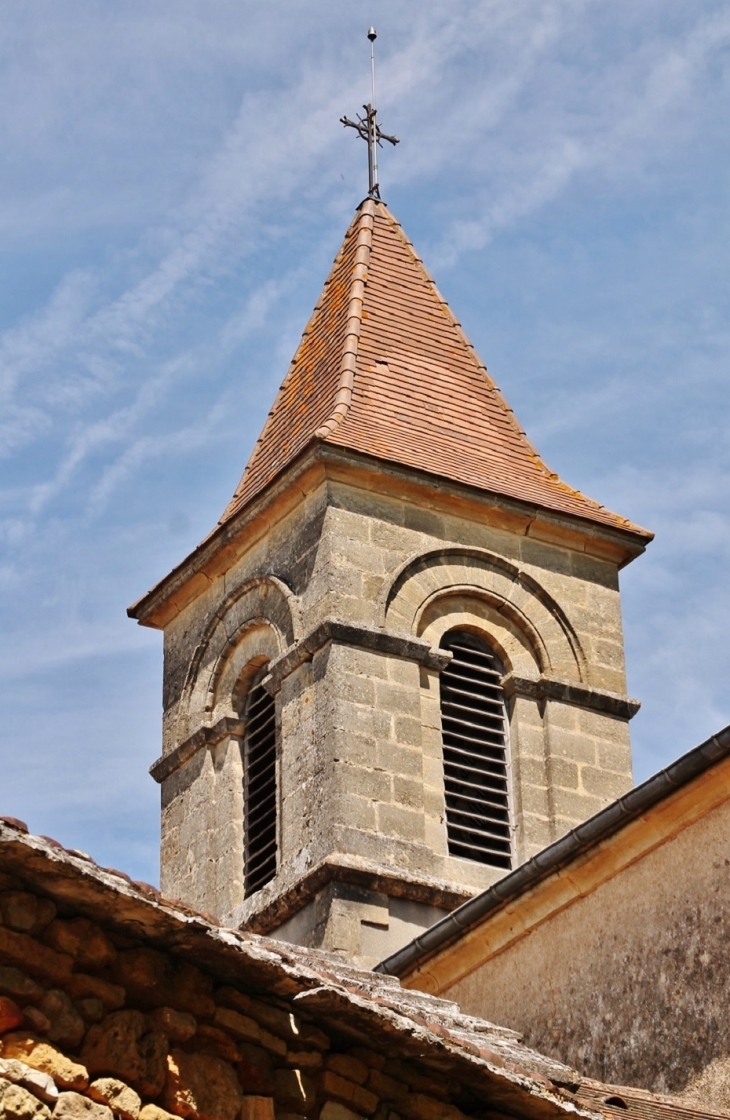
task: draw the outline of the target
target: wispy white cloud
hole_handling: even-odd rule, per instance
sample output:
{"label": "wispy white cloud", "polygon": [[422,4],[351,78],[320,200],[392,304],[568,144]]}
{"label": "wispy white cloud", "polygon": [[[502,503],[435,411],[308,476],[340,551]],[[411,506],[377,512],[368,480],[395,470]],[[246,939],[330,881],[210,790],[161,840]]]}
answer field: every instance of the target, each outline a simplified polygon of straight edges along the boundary
{"label": "wispy white cloud", "polygon": [[[613,180],[638,179],[686,133],[687,118],[700,111],[701,91],[716,65],[725,68],[724,51],[730,41],[730,16],[725,12],[710,16],[699,12],[695,23],[682,34],[647,45],[644,41],[608,75],[597,75],[593,90],[587,89],[583,74],[579,69],[572,84],[566,82],[553,58],[546,69],[556,76],[566,95],[564,104],[556,106],[553,97],[549,119],[539,108],[532,114],[529,150],[514,151],[510,142],[495,156],[507,165],[507,174],[498,175],[496,194],[470,219],[453,219],[433,253],[433,258],[442,268],[455,263],[464,252],[482,249],[496,234],[533,213],[564,191],[579,174],[601,174]],[[501,117],[513,116],[521,107],[519,96],[530,82],[534,87],[536,62],[555,42],[561,29],[558,14],[554,8],[523,56],[531,63],[518,68],[495,94]],[[472,118],[472,144],[478,131],[489,134],[486,128],[477,129]],[[494,112],[484,115],[493,128],[496,123]],[[523,127],[515,130],[520,141],[525,141]]]}
{"label": "wispy white cloud", "polygon": [[[86,675],[85,665],[111,663],[154,639],[127,625],[123,606],[211,526],[235,482],[364,181],[364,148],[338,125],[368,94],[367,47],[359,14],[344,7],[276,0],[267,5],[136,3],[96,12],[81,0],[45,9],[12,3],[0,56],[0,137],[8,171],[0,185],[0,229],[11,259],[0,342],[0,450],[5,476],[0,494],[4,620],[10,641],[0,678],[31,682],[34,673]],[[710,181],[727,177],[727,157],[704,136],[724,128],[730,17],[718,2],[571,0],[427,0],[394,6],[373,0],[372,19],[379,25],[379,99],[385,124],[402,138],[401,147],[382,156],[382,180],[426,236],[418,243],[433,268],[472,277],[485,304],[503,296],[484,247],[507,241],[516,256],[538,215],[550,212],[566,247],[572,244],[571,206],[592,207],[620,198],[625,212],[615,238],[635,246],[626,258],[641,277],[601,280],[612,305],[556,310],[547,281],[532,284],[528,329],[512,303],[502,305],[507,396],[520,393],[542,451],[568,472],[590,460],[591,439],[604,440],[618,469],[585,471],[598,496],[659,529],[657,544],[626,574],[627,604],[642,613],[643,630],[627,628],[646,708],[663,732],[672,719],[690,737],[692,710],[721,719],[718,682],[728,665],[716,651],[730,612],[720,570],[729,548],[727,463],[708,446],[724,423],[716,404],[730,354],[728,310],[722,301],[728,222],[710,220],[695,203]],[[671,223],[671,191],[681,192],[706,248],[692,256],[690,226],[682,228],[685,275],[669,281],[669,253],[648,248],[640,266],[635,222]],[[675,416],[665,398],[690,380],[698,398]],[[530,259],[534,271],[561,265],[561,249],[546,245]],[[694,670],[680,652],[689,641],[701,647]],[[157,728],[149,724],[147,755],[155,757]],[[674,472],[673,442],[688,462]],[[647,758],[659,739],[641,733]],[[103,686],[114,695],[118,662]],[[641,205],[655,191],[656,215]],[[702,284],[707,297],[688,298]]]}

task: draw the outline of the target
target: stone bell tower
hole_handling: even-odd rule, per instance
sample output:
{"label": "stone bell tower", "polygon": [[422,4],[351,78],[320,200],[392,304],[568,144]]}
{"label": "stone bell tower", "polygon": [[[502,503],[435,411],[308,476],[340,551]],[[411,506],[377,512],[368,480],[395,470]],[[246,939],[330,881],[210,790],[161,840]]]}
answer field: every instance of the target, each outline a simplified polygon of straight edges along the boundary
{"label": "stone bell tower", "polygon": [[617,570],[641,553],[652,535],[570,488],[542,463],[392,214],[382,202],[369,198],[358,209],[235,494],[214,530],[179,566],[129,610],[132,617],[165,633],[163,754],[150,770],[162,788],[162,889],[226,922],[306,945],[324,947],[370,966],[631,787],[628,721],[639,705],[626,696]]}

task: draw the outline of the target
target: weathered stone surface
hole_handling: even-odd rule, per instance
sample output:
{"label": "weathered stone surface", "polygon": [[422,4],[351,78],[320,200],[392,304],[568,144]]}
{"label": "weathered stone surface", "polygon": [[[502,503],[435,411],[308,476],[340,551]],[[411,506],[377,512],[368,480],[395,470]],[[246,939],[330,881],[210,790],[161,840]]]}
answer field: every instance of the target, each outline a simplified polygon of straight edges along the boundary
{"label": "weathered stone surface", "polygon": [[349,1052],[350,1056],[360,1061],[366,1065],[371,1069],[378,1070],[382,1070],[387,1060],[385,1055],[377,1053],[364,1047],[354,1047]]}
{"label": "weathered stone surface", "polygon": [[272,1060],[268,1052],[260,1047],[249,1043],[240,1043],[239,1048],[240,1057],[237,1067],[238,1078],[246,1094],[264,1096],[273,1093],[274,1084]]}
{"label": "weathered stone surface", "polygon": [[23,1013],[16,1003],[10,997],[4,996],[0,996],[0,1034],[4,1033],[11,1030],[20,1025],[23,1021],[24,1017]]}
{"label": "weathered stone surface", "polygon": [[730,1111],[730,1057],[724,1056],[712,1061],[694,1078],[682,1093],[682,1100],[691,1106],[702,1108],[711,1108],[720,1111]]}
{"label": "weathered stone surface", "polygon": [[198,1025],[194,1016],[168,1007],[157,1007],[150,1012],[150,1018],[157,1030],[164,1034],[172,1042],[184,1043],[194,1036]]}
{"label": "weathered stone surface", "polygon": [[360,1111],[370,1115],[378,1105],[378,1098],[371,1091],[331,1070],[326,1070],[322,1079],[322,1089],[326,1095],[338,1098],[352,1104]]}
{"label": "weathered stone surface", "polygon": [[[222,1005],[223,1020],[196,1023],[195,1017],[164,1004],[147,1014],[136,1008],[112,1013],[89,1031],[83,1055],[93,1069],[94,1086],[84,1094],[87,1099],[113,1111],[119,1120],[137,1120],[142,1090],[133,1085],[135,1070],[107,1068],[122,1056],[122,1065],[150,1058],[140,1044],[144,1036],[158,1037],[162,1057],[175,1029],[188,1040],[174,1052],[169,1091],[161,1091],[157,1120],[176,1115],[191,1120],[215,1116],[215,1120],[238,1120],[237,1103],[243,1108],[243,1098],[261,1098],[255,1106],[270,1109],[271,1100],[278,1100],[275,1120],[318,1117],[327,1096],[353,1115],[393,1120],[373,1078],[378,1073],[386,1084],[389,1076],[400,1078],[400,1093],[432,1098],[440,1092],[457,1101],[459,1079],[475,1050],[468,1040],[459,1046],[459,1029],[472,1041],[477,1028],[493,1034],[488,1023],[479,1028],[438,1000],[418,993],[400,991],[396,981],[352,968],[330,956],[228,930],[209,930],[199,921],[133,897],[126,886],[118,892],[109,886],[105,872],[94,885],[91,872],[84,868],[82,886],[95,891],[94,913],[106,913],[118,953],[132,953],[137,938],[150,937],[153,964],[168,960],[167,978],[181,976],[177,954],[195,961],[218,981],[231,978],[255,995],[239,993],[240,1003],[259,1017]],[[29,868],[64,897],[64,914],[70,913],[72,893],[65,867],[59,883],[54,877],[64,856],[52,853],[51,870],[46,872],[35,839],[29,854]],[[324,1049],[307,1049],[309,1042],[329,1045],[328,1037],[305,1022],[310,1016],[329,1031],[337,1048],[349,1037],[372,1040],[373,1051],[358,1048],[326,1058]],[[508,1085],[503,1097],[517,1113],[528,1112],[530,1085],[526,1076],[510,1100]],[[64,988],[53,986],[41,998],[50,1015],[54,998],[64,1014],[72,1007]],[[226,1021],[258,1033],[259,1042],[236,1038],[219,1023]],[[363,888],[363,895],[377,922],[389,907]],[[438,1024],[455,1033],[454,1044],[438,1048],[435,1035],[444,1036]],[[100,1088],[105,1082],[132,1101],[126,1105]],[[385,1054],[397,1055],[401,1060],[380,1071]],[[314,1066],[328,1068],[313,1078],[304,1064],[311,1059]],[[474,1062],[465,1082],[481,1077]],[[202,1051],[206,1045],[221,1047],[217,1054]],[[274,1027],[290,1036],[287,1041],[274,1033]],[[497,1072],[482,1080],[492,1087]],[[395,1111],[401,1113],[400,1100],[393,1094]],[[435,1115],[444,1120],[449,1114],[437,1108]],[[236,1056],[236,1064],[224,1061],[226,1054]],[[9,858],[18,859],[15,840]],[[511,1050],[504,1058],[520,1060]],[[29,1041],[41,1052],[38,1038]]]}
{"label": "weathered stone surface", "polygon": [[22,1085],[44,1102],[53,1105],[58,1098],[59,1091],[51,1077],[47,1074],[33,1068],[24,1063],[14,1059],[7,1060],[0,1058],[0,1077]]}
{"label": "weathered stone surface", "polygon": [[53,1112],[54,1120],[113,1120],[113,1115],[111,1109],[103,1103],[98,1103],[86,1096],[73,1092],[62,1092]]}
{"label": "weathered stone surface", "polygon": [[270,1097],[260,1096],[244,1096],[241,1111],[241,1120],[275,1120],[274,1102]]}
{"label": "weathered stone surface", "polygon": [[168,1057],[168,1074],[161,1103],[174,1114],[192,1120],[236,1120],[241,1109],[242,1092],[234,1071],[227,1063],[212,1055],[195,1053],[191,1055],[175,1048]]}
{"label": "weathered stone surface", "polygon": [[446,1100],[449,1098],[450,1089],[450,1085],[448,1080],[444,1078],[438,1080],[424,1075],[420,1075],[410,1079],[410,1091],[416,1093],[422,1093]]}
{"label": "weathered stone surface", "polygon": [[327,1035],[322,1031],[308,1023],[300,1023],[297,1038],[298,1045],[312,1047],[325,1052],[329,1050],[331,1043]]}
{"label": "weathered stone surface", "polygon": [[262,1028],[258,1042],[278,1058],[286,1058],[287,1049],[286,1042],[281,1038]]}
{"label": "weathered stone surface", "polygon": [[58,919],[51,922],[45,930],[43,936],[44,942],[56,951],[70,955],[81,969],[99,970],[111,964],[116,958],[117,952],[110,940],[98,926],[84,918]]}
{"label": "weathered stone surface", "polygon": [[320,1069],[323,1063],[323,1056],[321,1052],[314,1050],[310,1051],[298,1050],[287,1050],[286,1059],[287,1064],[293,1068],[298,1068],[304,1070],[311,1071]]}
{"label": "weathered stone surface", "polygon": [[335,1072],[346,1078],[359,1084],[363,1084],[366,1080],[369,1072],[368,1067],[361,1061],[349,1055],[341,1054],[334,1054],[327,1057],[325,1064],[326,1068]]}
{"label": "weathered stone surface", "polygon": [[172,1114],[157,1105],[149,1103],[143,1106],[140,1112],[139,1120],[175,1120]]}
{"label": "weathered stone surface", "polygon": [[13,929],[22,932],[39,932],[54,916],[56,912],[55,904],[50,900],[22,891],[9,891],[0,893],[0,914],[5,925],[9,926]]}
{"label": "weathered stone surface", "polygon": [[[680,1094],[713,1061],[730,1055],[730,1024],[724,995],[730,986],[730,917],[727,870],[730,805],[728,799],[662,844],[698,797],[697,783],[689,782],[664,809],[654,808],[637,824],[577,858],[543,883],[530,903],[522,906],[523,932],[503,953],[490,921],[484,926],[483,943],[491,946],[486,962],[447,990],[447,997],[487,1018],[501,1014],[533,1049],[575,1064],[584,1075],[616,1085],[640,1085],[654,1092]],[[706,789],[728,789],[730,763],[705,776]],[[575,896],[559,893],[577,874]],[[611,874],[605,875],[605,851],[610,851]]]}
{"label": "weathered stone surface", "polygon": [[[218,990],[215,994],[216,1002],[235,1009],[247,1017],[251,1018],[282,1038],[301,1040],[302,1025],[296,1016],[285,1010],[272,1006],[229,987],[225,987]],[[224,1009],[218,1008],[217,1013]]]}
{"label": "weathered stone surface", "polygon": [[86,1028],[83,1020],[66,993],[59,989],[51,989],[43,995],[38,1005],[40,1011],[47,1017],[49,1024],[48,1037],[52,1041],[75,1049],[83,1037]]}
{"label": "weathered stone surface", "polygon": [[198,969],[184,962],[175,962],[168,956],[148,948],[124,950],[119,954],[114,971],[119,984],[127,990],[130,1001],[146,1008],[168,1006],[176,1010],[194,1014],[198,1018],[210,1018],[216,1009],[210,996],[212,981]]}
{"label": "weathered stone surface", "polygon": [[408,1086],[381,1071],[376,1069],[372,1069],[369,1075],[367,1085],[378,1097],[388,1100],[396,1100],[406,1092],[408,1091]]}
{"label": "weathered stone surface", "polygon": [[56,905],[52,900],[38,897],[37,906],[37,915],[35,924],[32,932],[37,933],[45,928],[55,916],[56,912]]}
{"label": "weathered stone surface", "polygon": [[299,1070],[279,1069],[275,1071],[275,1087],[274,1096],[277,1103],[292,1110],[307,1114],[313,1109],[316,1102],[316,1088],[313,1081]]}
{"label": "weathered stone surface", "polygon": [[128,1083],[144,1097],[155,1099],[160,1093],[165,1083],[166,1069],[167,1040],[164,1035],[154,1029],[149,1019],[137,1010],[122,1010],[111,1014],[99,1024],[89,1029],[82,1048],[81,1057],[90,1074],[110,1075]]}
{"label": "weathered stone surface", "polygon": [[195,1049],[199,1051],[214,1054],[226,1061],[235,1065],[239,1062],[241,1055],[236,1041],[226,1032],[209,1024],[202,1024],[197,1031]]}
{"label": "weathered stone surface", "polygon": [[92,999],[99,1000],[107,1010],[116,1010],[122,1007],[126,1000],[126,994],[124,988],[99,977],[89,975],[82,973],[74,973],[64,984],[64,988],[73,1000]]}
{"label": "weathered stone surface", "polygon": [[23,1012],[25,1021],[24,1025],[28,1028],[40,1034],[47,1034],[51,1026],[50,1021],[47,1017],[38,1007],[32,1005],[28,1005],[23,1008]]}
{"label": "weathered stone surface", "polygon": [[141,1107],[141,1100],[138,1094],[130,1087],[117,1079],[107,1077],[94,1080],[89,1086],[86,1092],[87,1096],[98,1103],[108,1105],[114,1114],[122,1120],[138,1120]]}
{"label": "weathered stone surface", "polygon": [[408,1120],[465,1120],[464,1114],[460,1109],[453,1105],[419,1093],[409,1093],[398,1102],[398,1112]]}
{"label": "weathered stone surface", "polygon": [[71,1060],[49,1043],[29,1034],[18,1032],[4,1036],[1,1042],[3,1059],[16,1059],[35,1069],[48,1074],[61,1089],[84,1090],[88,1084],[88,1072],[85,1066]]}
{"label": "weathered stone surface", "polygon": [[223,1007],[219,1007],[215,1009],[214,1022],[223,1029],[230,1032],[234,1037],[249,1041],[258,1041],[261,1036],[261,1029],[257,1021],[236,1011]]}
{"label": "weathered stone surface", "polygon": [[338,1102],[328,1101],[325,1104],[320,1114],[320,1120],[364,1120],[362,1114],[356,1113],[346,1106]]}
{"label": "weathered stone surface", "polygon": [[23,972],[14,967],[0,966],[0,993],[7,995],[22,1003],[35,1001],[43,995],[43,988]]}
{"label": "weathered stone surface", "polygon": [[99,1022],[103,1017],[105,1013],[105,1009],[102,1001],[96,998],[86,998],[75,1001],[75,1007],[79,1013],[86,1022],[93,1023]]}
{"label": "weathered stone surface", "polygon": [[25,1088],[6,1079],[0,1077],[0,1116],[5,1120],[49,1120],[51,1114],[50,1109],[35,1096]]}
{"label": "weathered stone surface", "polygon": [[13,966],[21,966],[29,972],[52,982],[62,982],[68,979],[74,962],[70,956],[58,953],[42,944],[27,934],[0,926],[0,963]]}

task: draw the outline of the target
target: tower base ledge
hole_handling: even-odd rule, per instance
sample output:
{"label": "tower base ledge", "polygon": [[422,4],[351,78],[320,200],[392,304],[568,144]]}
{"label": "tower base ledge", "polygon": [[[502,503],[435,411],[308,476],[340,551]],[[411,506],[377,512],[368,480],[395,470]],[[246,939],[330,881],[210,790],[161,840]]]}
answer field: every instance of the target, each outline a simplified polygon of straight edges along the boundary
{"label": "tower base ledge", "polygon": [[275,882],[257,892],[256,896],[236,909],[225,924],[230,926],[265,935],[274,934],[279,927],[290,920],[332,884],[348,885],[356,890],[416,903],[448,913],[479,892],[465,886],[423,874],[416,874],[401,869],[381,866],[361,858],[332,855],[323,860],[286,890],[276,889]]}

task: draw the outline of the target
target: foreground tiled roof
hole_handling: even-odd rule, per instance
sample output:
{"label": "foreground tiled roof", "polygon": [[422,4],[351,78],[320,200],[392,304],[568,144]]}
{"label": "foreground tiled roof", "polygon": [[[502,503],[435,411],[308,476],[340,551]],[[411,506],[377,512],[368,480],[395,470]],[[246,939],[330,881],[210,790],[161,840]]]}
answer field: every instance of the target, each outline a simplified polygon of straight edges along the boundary
{"label": "foreground tiled roof", "polygon": [[248,989],[289,1003],[292,1011],[304,1012],[315,1025],[342,1033],[394,1058],[428,1060],[432,1075],[451,1078],[491,1104],[496,1112],[538,1120],[557,1120],[566,1114],[596,1118],[596,1111],[579,1104],[572,1091],[580,1079],[574,1070],[524,1046],[517,1033],[460,1013],[458,1004],[402,989],[396,979],[352,967],[334,955],[292,945],[243,931],[221,928],[210,915],[200,914],[178,900],[165,899],[150,885],[132,881],[121,872],[99,867],[84,853],[66,850],[50,839],[26,834],[24,823],[3,817],[0,821],[0,872],[14,876],[29,890],[51,899],[67,915],[80,915],[130,939],[129,943],[171,952],[224,984],[241,983]]}
{"label": "foreground tiled roof", "polygon": [[568,1116],[597,1120],[602,1117],[644,1120],[709,1120],[729,1114],[700,1108],[676,1098],[659,1096],[632,1088],[615,1088],[580,1076],[575,1070],[524,1045],[518,1033],[461,1012],[457,1004],[416,991],[402,989],[395,978],[352,967],[338,957],[243,931],[221,928],[210,915],[198,913],[178,900],[166,899],[151,885],[132,881],[124,873],[100,867],[86,854],[66,849],[50,838],[28,835],[24,822],[0,817],[0,871],[16,876],[30,889],[52,899],[64,913],[79,914],[130,937],[129,945],[142,944],[173,952],[226,984],[239,982],[306,1012],[312,1021],[398,1058],[426,1060],[432,1075],[453,1078],[491,1107],[484,1115],[553,1120]]}
{"label": "foreground tiled roof", "polygon": [[226,522],[256,496],[312,441],[321,441],[564,514],[572,515],[650,538],[650,534],[568,486],[543,463],[449,309],[401,227],[383,203],[366,200],[356,214],[239,485],[220,522]]}
{"label": "foreground tiled roof", "polygon": [[583,1078],[575,1095],[581,1104],[592,1109],[599,1109],[613,1120],[704,1120],[713,1120],[728,1113],[709,1107],[704,1107],[697,1102],[662,1094],[654,1094],[634,1087],[620,1086],[610,1086],[591,1079]]}

